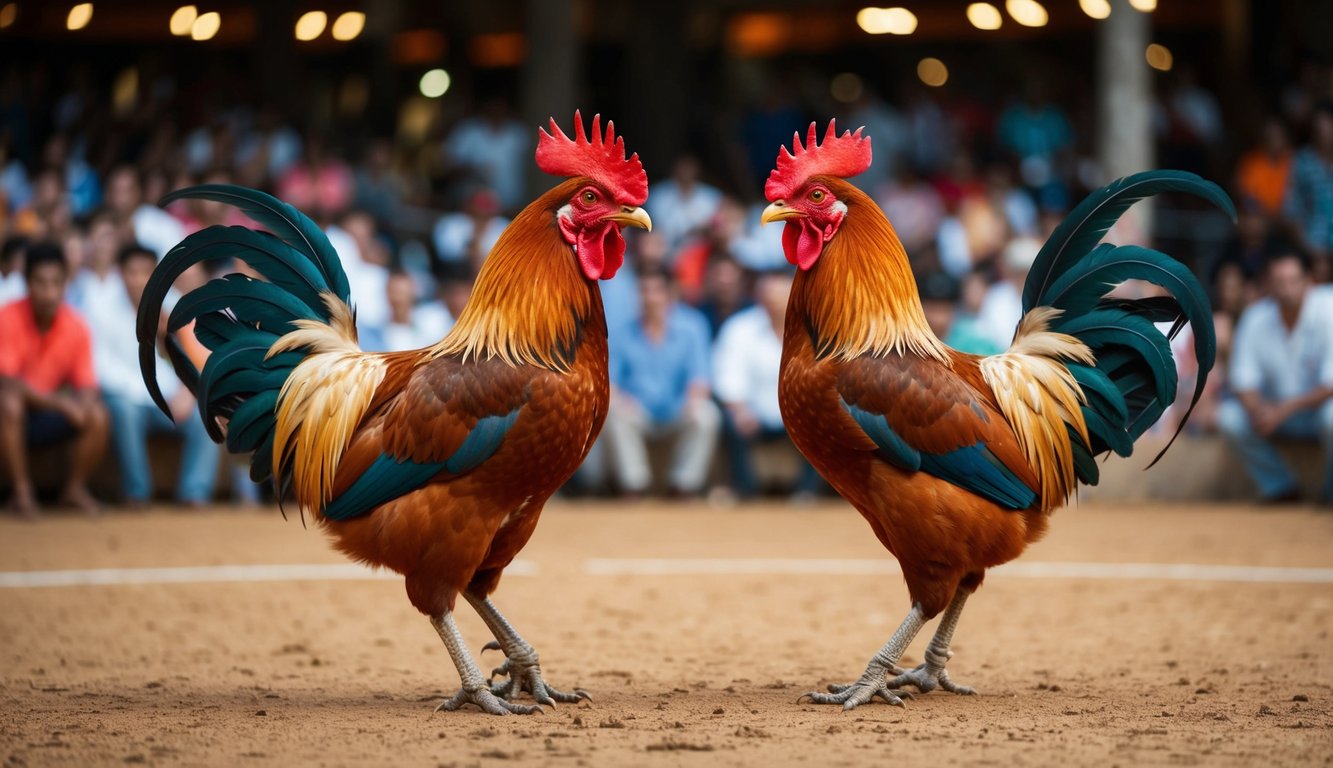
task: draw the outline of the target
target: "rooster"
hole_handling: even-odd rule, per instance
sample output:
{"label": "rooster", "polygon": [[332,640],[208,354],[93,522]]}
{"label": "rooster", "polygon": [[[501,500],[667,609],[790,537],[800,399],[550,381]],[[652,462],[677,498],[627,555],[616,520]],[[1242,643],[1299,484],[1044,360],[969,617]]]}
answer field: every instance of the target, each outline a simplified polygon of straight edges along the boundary
{"label": "rooster", "polygon": [[[858,132],[838,135],[832,121],[820,145],[812,123],[804,148],[796,135],[791,153],[784,146],[768,181],[762,222],[784,221],[784,254],[798,269],[786,317],[780,379],[780,407],[793,442],[827,480],[866,518],[880,542],[899,560],[912,601],[909,615],[856,682],[805,695],[820,704],[842,704],[847,710],[877,698],[901,706],[905,688],[972,693],[946,674],[950,642],[966,600],[982,583],[986,570],[1016,558],[1047,528],[1048,516],[1082,484],[1098,482],[1097,457],[1111,450],[1125,456],[1175,397],[1178,379],[1168,339],[1190,322],[1199,372],[1193,399],[1197,401],[1216,353],[1208,298],[1192,272],[1172,258],[1147,248],[1097,243],[1132,203],[1165,190],[1199,195],[1234,216],[1230,201],[1218,187],[1191,174],[1159,170],[1126,177],[1088,196],[1052,233],[1030,271],[1023,292],[1023,315],[1008,351],[987,358],[961,353],[943,345],[927,325],[906,254],[887,218],[871,199],[844,179],[864,172],[871,163],[870,140]],[[927,621],[942,613],[940,624],[925,653],[925,663],[908,671],[897,666],[903,652]],[[1106,295],[1117,284],[1134,279],[1155,283],[1172,295],[1145,299],[1120,299]]]}
{"label": "rooster", "polygon": [[[637,154],[627,158],[623,139],[595,116],[589,136],[577,111],[572,140],[554,122],[539,135],[535,162],[547,173],[568,178],[522,210],[498,240],[480,271],[470,300],[447,336],[430,348],[376,355],[359,349],[347,277],[325,234],[298,210],[264,193],[234,186],[204,185],[173,192],[162,203],[193,197],[235,205],[269,232],[217,225],[187,237],[164,258],[148,284],[137,318],[144,382],[165,412],[152,361],[160,309],[172,282],[187,268],[206,259],[234,256],[265,279],[232,274],[182,296],[169,315],[167,349],[177,373],[198,395],[199,412],[213,438],[237,453],[252,452],[250,476],[257,481],[270,477],[327,531],[335,546],[353,559],[403,574],[410,603],[430,618],[460,675],[463,687],[438,708],[453,711],[469,702],[496,716],[541,711],[541,706],[587,698],[585,691],[560,692],[542,678],[537,656],[490,600],[504,570],[531,536],[545,502],[576,470],[603,425],[608,405],[607,329],[597,280],[611,278],[624,261],[623,226],[652,227],[644,209],[648,181]],[[465,645],[452,615],[459,594],[479,613],[507,658],[495,673],[509,678],[489,685]],[[194,320],[194,336],[212,352],[200,371],[172,335]],[[514,702],[523,691],[532,695],[533,705]]]}

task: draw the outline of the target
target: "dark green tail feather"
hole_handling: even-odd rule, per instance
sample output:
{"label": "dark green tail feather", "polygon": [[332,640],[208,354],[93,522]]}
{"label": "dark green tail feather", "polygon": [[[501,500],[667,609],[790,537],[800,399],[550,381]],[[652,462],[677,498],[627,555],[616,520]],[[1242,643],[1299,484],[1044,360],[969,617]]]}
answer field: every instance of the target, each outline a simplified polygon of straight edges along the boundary
{"label": "dark green tail feather", "polygon": [[[177,375],[199,399],[199,412],[212,439],[224,442],[218,419],[229,420],[225,441],[232,452],[252,452],[250,476],[258,483],[271,475],[276,399],[284,382],[306,353],[297,349],[265,360],[269,347],[299,319],[327,322],[331,318],[322,294],[330,293],[350,305],[350,286],[334,249],[316,224],[293,207],[259,191],[231,185],[203,185],[172,192],[161,201],[162,206],[179,199],[204,199],[234,205],[269,232],[237,227],[214,226],[188,236],[165,256],[147,283],[136,320],[142,376],[155,403],[170,417],[170,412],[156,380],[156,339],[161,308],[173,283],[190,266],[213,259],[234,258],[244,262],[265,279],[257,280],[238,274],[216,279],[180,298],[167,321],[172,333],[195,320],[195,338],[213,353],[200,372],[169,332],[166,343],[168,356]],[[280,490],[288,484],[279,479]]]}
{"label": "dark green tail feather", "polygon": [[[1216,356],[1216,341],[1210,302],[1200,282],[1183,264],[1160,252],[1136,246],[1116,246],[1098,242],[1128,208],[1141,199],[1164,192],[1183,192],[1205,199],[1235,219],[1235,208],[1220,187],[1195,175],[1177,171],[1150,171],[1123,178],[1089,195],[1059,225],[1038,254],[1023,290],[1023,312],[1044,305],[1064,310],[1051,324],[1051,330],[1071,334],[1090,346],[1097,360],[1093,369],[1071,363],[1070,368],[1088,398],[1083,409],[1091,445],[1075,440],[1075,470],[1082,481],[1095,485],[1098,475],[1093,458],[1110,450],[1128,456],[1134,441],[1160,417],[1176,396],[1177,374],[1169,343],[1187,322],[1193,330],[1198,373],[1193,397],[1171,440],[1152,461],[1156,462],[1175,439],[1200,398]],[[1136,299],[1109,298],[1106,293],[1126,280],[1143,280],[1165,288],[1171,296]],[[1155,324],[1172,323],[1166,335]]]}

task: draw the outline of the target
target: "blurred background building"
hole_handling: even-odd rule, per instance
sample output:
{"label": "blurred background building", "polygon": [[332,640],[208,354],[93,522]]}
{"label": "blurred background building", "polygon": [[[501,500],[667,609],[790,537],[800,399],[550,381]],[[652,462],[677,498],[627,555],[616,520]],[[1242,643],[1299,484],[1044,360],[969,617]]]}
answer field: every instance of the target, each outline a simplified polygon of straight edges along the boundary
{"label": "blurred background building", "polygon": [[[206,204],[153,206],[168,190],[210,180],[271,190],[319,220],[346,261],[367,348],[407,348],[431,343],[446,332],[481,261],[510,216],[551,183],[531,163],[536,128],[553,115],[565,126],[575,107],[612,117],[649,172],[656,233],[631,241],[626,272],[604,287],[612,335],[629,331],[641,311],[635,275],[667,273],[674,303],[699,316],[715,340],[731,317],[753,305],[756,278],[785,269],[777,228],[759,230],[756,205],[778,147],[813,120],[865,127],[874,140],[875,165],[856,181],[888,212],[948,326],[938,331],[981,353],[1004,347],[1018,318],[1014,296],[1038,243],[1085,192],[1133,170],[1164,166],[1197,172],[1226,186],[1242,211],[1238,228],[1216,214],[1172,201],[1137,210],[1113,235],[1121,242],[1151,243],[1187,262],[1213,285],[1222,349],[1218,382],[1197,429],[1214,429],[1213,410],[1225,399],[1230,330],[1245,308],[1265,294],[1264,266],[1277,249],[1307,255],[1313,282],[1328,283],[1333,234],[1333,38],[1333,4],[1282,0],[900,0],[892,8],[831,1],[399,0],[214,0],[209,2],[0,0],[0,303],[23,296],[21,257],[25,245],[49,240],[64,248],[76,288],[114,274],[115,253],[137,242],[158,254],[203,225],[241,223],[231,211]],[[714,393],[724,417],[725,457],[745,448],[745,432],[771,437],[777,429]],[[589,490],[604,490],[618,473],[591,466],[583,478]],[[85,312],[93,299],[71,288],[70,303]],[[746,381],[767,387],[760,359]],[[756,480],[747,475],[734,490],[748,497]],[[723,488],[729,475],[719,467],[710,482]],[[759,313],[746,326],[768,334]]]}

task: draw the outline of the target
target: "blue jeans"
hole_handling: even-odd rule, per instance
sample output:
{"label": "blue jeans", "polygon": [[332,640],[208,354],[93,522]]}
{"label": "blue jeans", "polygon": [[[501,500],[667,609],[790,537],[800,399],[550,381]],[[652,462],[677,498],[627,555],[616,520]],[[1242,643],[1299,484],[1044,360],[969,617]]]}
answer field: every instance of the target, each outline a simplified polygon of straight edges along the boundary
{"label": "blue jeans", "polygon": [[201,420],[193,416],[179,424],[174,424],[152,404],[143,404],[119,395],[104,392],[103,396],[110,416],[112,441],[120,468],[122,492],[127,502],[146,502],[151,498],[153,488],[147,447],[149,434],[167,433],[180,435],[183,442],[180,468],[176,490],[176,501],[183,503],[207,503],[212,501],[218,468],[220,449],[209,437]]}
{"label": "blue jeans", "polygon": [[[1268,439],[1260,436],[1253,430],[1248,413],[1238,400],[1232,399],[1222,402],[1218,412],[1218,425],[1240,455],[1242,462],[1264,498],[1274,498],[1299,489],[1298,480]],[[1300,412],[1291,417],[1277,429],[1275,436],[1290,439],[1320,441],[1324,454],[1324,481],[1321,493],[1321,502],[1333,503],[1333,399],[1318,408]]]}
{"label": "blue jeans", "polygon": [[[788,436],[785,427],[761,427],[758,433],[748,438],[741,435],[732,418],[730,411],[724,408],[724,443],[727,453],[732,490],[741,500],[756,497],[760,489],[751,453],[752,448],[760,443],[787,442]],[[822,480],[812,466],[798,452],[801,468],[792,489],[793,493],[818,493],[822,487]]]}

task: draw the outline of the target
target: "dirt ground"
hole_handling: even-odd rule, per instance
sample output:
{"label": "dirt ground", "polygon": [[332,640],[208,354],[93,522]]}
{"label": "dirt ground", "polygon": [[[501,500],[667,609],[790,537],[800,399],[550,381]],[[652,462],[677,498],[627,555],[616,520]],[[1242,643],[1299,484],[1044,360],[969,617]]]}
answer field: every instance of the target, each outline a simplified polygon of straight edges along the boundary
{"label": "dirt ground", "polygon": [[[794,508],[779,503],[730,509],[646,504],[631,507],[571,502],[551,505],[523,558],[528,575],[507,575],[496,601],[541,653],[546,677],[557,688],[585,687],[596,700],[527,717],[432,711],[459,683],[437,636],[407,602],[399,579],[153,584],[0,588],[0,765],[351,765],[494,766],[534,763],[575,766],[924,764],[947,765],[1333,765],[1333,584],[1326,569],[1333,568],[1333,514],[1302,508],[1085,505],[1058,513],[1050,536],[1024,556],[1030,570],[994,573],[968,607],[956,637],[952,677],[979,689],[975,697],[932,692],[899,708],[877,703],[851,711],[796,702],[803,691],[856,677],[908,608],[905,589],[863,521],[842,504]],[[56,515],[36,523],[0,519],[0,572],[342,562],[317,533],[276,514],[217,510],[199,514],[165,510],[88,519]],[[1307,567],[1296,583],[1239,581],[1250,567],[1187,579],[1136,578],[1119,565],[1077,576],[1042,570],[1045,563],[1160,564]],[[459,622],[474,651],[488,638],[478,618],[463,610]],[[918,662],[930,628],[913,643],[906,662]],[[625,576],[624,569],[667,572]]]}

